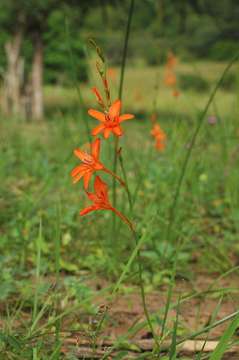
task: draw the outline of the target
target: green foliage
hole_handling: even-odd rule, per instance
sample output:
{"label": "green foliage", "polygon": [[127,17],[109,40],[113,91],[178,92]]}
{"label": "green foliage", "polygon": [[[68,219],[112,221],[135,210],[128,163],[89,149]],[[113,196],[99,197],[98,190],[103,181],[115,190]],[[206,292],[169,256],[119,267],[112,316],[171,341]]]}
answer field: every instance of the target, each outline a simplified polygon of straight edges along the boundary
{"label": "green foliage", "polygon": [[184,73],[186,74],[180,74],[179,77],[179,85],[182,90],[191,90],[199,92],[204,91],[204,92],[209,90],[210,85],[207,80],[200,76],[201,75],[193,74],[188,74]]}
{"label": "green foliage", "polygon": [[236,72],[232,72],[228,74],[227,75],[223,81],[221,87],[227,91],[235,91],[237,86],[238,80],[238,76]]}
{"label": "green foliage", "polygon": [[211,46],[207,55],[210,59],[218,61],[224,61],[233,57],[238,51],[238,45],[235,41],[231,40],[221,40],[216,42]]}
{"label": "green foliage", "polygon": [[[65,17],[64,13],[60,10],[56,10],[50,14],[48,21],[48,30],[45,34],[44,38],[46,43],[45,56],[44,60],[45,64],[45,75],[46,83],[55,83],[63,85],[68,85],[74,83],[74,80],[78,82],[87,80],[87,68],[85,58],[84,48],[79,29],[75,28],[69,34],[66,25],[69,21],[69,17]],[[74,61],[73,67],[72,69],[72,61]]]}
{"label": "green foliage", "polygon": [[209,359],[210,360],[221,360],[228,347],[230,341],[232,337],[238,328],[239,324],[239,314],[237,314],[230,324],[228,326],[221,338],[216,348],[211,355]]}

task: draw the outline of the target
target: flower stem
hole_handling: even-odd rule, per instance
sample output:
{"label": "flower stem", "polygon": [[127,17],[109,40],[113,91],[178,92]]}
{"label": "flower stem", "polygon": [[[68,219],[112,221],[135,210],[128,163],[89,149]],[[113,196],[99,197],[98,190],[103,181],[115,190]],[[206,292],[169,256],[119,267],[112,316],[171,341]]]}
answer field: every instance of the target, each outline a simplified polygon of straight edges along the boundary
{"label": "flower stem", "polygon": [[[138,265],[139,273],[139,279],[141,295],[143,308],[146,319],[149,327],[152,334],[158,350],[160,349],[160,345],[151,320],[150,317],[147,306],[146,302],[146,298],[145,293],[143,282],[143,272],[141,260],[141,254],[140,249],[139,247],[137,254]],[[131,229],[135,242],[136,246],[138,246],[138,236],[134,229]]]}
{"label": "flower stem", "polygon": [[[126,30],[125,34],[123,52],[121,66],[120,80],[119,91],[119,98],[121,101],[122,97],[124,78],[125,68],[127,55],[129,38],[130,35],[131,25],[134,9],[134,0],[131,0],[128,16],[128,18]],[[117,172],[117,168],[118,150],[119,138],[115,137],[114,151],[113,168],[113,172],[115,173]],[[116,207],[116,183],[117,182],[113,181],[113,207]],[[116,222],[115,215],[113,218],[113,228],[112,232],[115,233]]]}
{"label": "flower stem", "polygon": [[129,205],[130,211],[132,214],[133,206],[133,202],[131,194],[129,188],[128,183],[127,176],[124,165],[122,154],[120,154],[119,157],[120,164],[124,179],[125,185],[125,187],[127,194]]}
{"label": "flower stem", "polygon": [[116,209],[112,207],[111,209],[121,220],[127,224],[132,232],[135,232],[133,223],[124,215],[119,211]]}
{"label": "flower stem", "polygon": [[[71,37],[68,18],[65,16],[64,26],[64,30],[66,38],[66,43],[68,47],[69,57],[72,74],[72,81],[77,93],[80,102],[80,106],[79,108],[81,113],[81,117],[83,117],[83,110],[81,110],[86,108],[82,94],[80,87],[76,79],[77,67],[74,56],[72,48]],[[84,122],[88,139],[90,142],[91,140],[91,133],[89,124],[88,117],[86,117]]]}
{"label": "flower stem", "polygon": [[217,92],[224,79],[225,76],[233,64],[239,57],[239,51],[232,59],[225,68],[220,78],[217,82],[211,94],[201,115],[198,120],[198,122],[193,134],[190,146],[185,156],[181,171],[176,187],[176,189],[172,204],[169,213],[169,220],[167,229],[166,234],[166,239],[169,243],[171,236],[172,230],[175,220],[177,207],[181,192],[182,185],[184,180],[189,161],[190,161],[192,151],[203,123],[203,121],[211,104],[212,103]]}
{"label": "flower stem", "polygon": [[126,185],[124,181],[116,174],[110,170],[106,168],[104,168],[103,171],[109,174],[115,179],[124,187],[126,187]]}

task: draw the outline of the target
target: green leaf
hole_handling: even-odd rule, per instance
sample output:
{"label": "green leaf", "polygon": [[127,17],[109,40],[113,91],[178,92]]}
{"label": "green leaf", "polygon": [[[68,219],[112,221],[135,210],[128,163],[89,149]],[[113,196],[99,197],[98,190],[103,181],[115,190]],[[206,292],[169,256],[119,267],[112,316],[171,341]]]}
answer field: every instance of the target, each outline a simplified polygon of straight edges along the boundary
{"label": "green leaf", "polygon": [[209,359],[210,360],[220,360],[225,352],[227,348],[228,344],[229,341],[238,327],[239,325],[239,313],[230,324],[222,336],[216,348],[211,355]]}

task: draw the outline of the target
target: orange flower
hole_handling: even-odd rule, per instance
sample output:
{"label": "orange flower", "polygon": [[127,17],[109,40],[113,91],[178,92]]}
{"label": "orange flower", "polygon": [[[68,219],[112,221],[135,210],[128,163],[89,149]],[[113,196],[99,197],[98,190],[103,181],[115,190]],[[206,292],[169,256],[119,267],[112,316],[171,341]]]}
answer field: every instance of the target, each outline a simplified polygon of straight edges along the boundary
{"label": "orange flower", "polygon": [[72,170],[71,175],[73,178],[73,183],[74,183],[78,182],[83,176],[84,182],[84,188],[86,189],[88,188],[90,179],[92,175],[95,171],[102,170],[104,169],[104,167],[99,160],[100,144],[100,139],[96,139],[91,145],[91,154],[89,154],[85,152],[78,148],[74,150],[74,152],[75,156],[79,158],[83,163],[83,164],[77,166]]}
{"label": "orange flower", "polygon": [[107,72],[108,77],[112,79],[113,80],[117,79],[116,78],[116,70],[113,68],[109,68]]}
{"label": "orange flower", "polygon": [[180,93],[176,88],[173,92],[173,96],[177,98],[180,94]]}
{"label": "orange flower", "polygon": [[134,118],[134,115],[128,114],[120,115],[121,105],[121,100],[117,100],[110,106],[109,111],[104,113],[93,109],[89,109],[88,112],[89,115],[95,118],[101,122],[102,123],[92,130],[92,135],[95,136],[100,133],[103,132],[105,140],[109,137],[111,132],[116,136],[121,136],[123,133],[122,129],[120,125],[122,122]]}
{"label": "orange flower", "polygon": [[104,165],[99,161],[100,145],[100,140],[98,137],[91,145],[91,154],[89,154],[82,150],[78,148],[74,150],[74,152],[75,156],[79,158],[83,163],[83,164],[77,166],[71,171],[71,175],[73,179],[73,183],[77,183],[83,176],[84,182],[84,188],[88,190],[89,182],[94,172],[98,171],[100,170],[105,172],[116,178],[121,184],[121,185],[125,186],[124,182],[115,174],[108,169],[104,167]]}
{"label": "orange flower", "polygon": [[108,210],[112,211],[118,216],[133,230],[133,226],[131,222],[121,213],[112,206],[109,201],[108,194],[108,187],[106,183],[102,181],[100,177],[96,176],[94,184],[94,193],[86,192],[86,193],[88,197],[93,203],[93,204],[80,211],[80,215],[83,216],[93,211],[100,210]]}
{"label": "orange flower", "polygon": [[102,209],[107,210],[113,210],[113,208],[110,203],[108,197],[108,188],[107,184],[102,181],[99,176],[96,176],[94,184],[94,189],[95,193],[92,193],[86,192],[88,197],[93,203],[94,204],[80,211],[80,215],[82,216],[88,214],[89,212]]}
{"label": "orange flower", "polygon": [[176,57],[173,53],[174,52],[169,51],[167,56],[167,60],[166,67],[171,68],[169,69],[173,69],[175,66],[177,62],[177,58]]}
{"label": "orange flower", "polygon": [[105,109],[105,106],[104,101],[99,91],[96,87],[93,87],[92,90],[95,95],[97,99],[97,101],[102,108]]}
{"label": "orange flower", "polygon": [[155,137],[156,142],[155,143],[155,148],[160,151],[163,150],[164,150],[165,146],[166,135],[159,125],[160,124],[155,124],[152,129],[151,131],[151,135]]}
{"label": "orange flower", "polygon": [[166,85],[170,87],[174,87],[176,84],[176,77],[174,73],[172,72],[167,72],[164,80],[165,84]]}

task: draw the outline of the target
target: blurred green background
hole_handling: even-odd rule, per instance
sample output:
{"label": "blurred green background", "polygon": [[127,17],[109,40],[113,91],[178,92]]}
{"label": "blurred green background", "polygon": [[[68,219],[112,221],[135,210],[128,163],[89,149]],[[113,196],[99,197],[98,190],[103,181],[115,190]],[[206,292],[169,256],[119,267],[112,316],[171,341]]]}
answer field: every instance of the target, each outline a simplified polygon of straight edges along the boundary
{"label": "blurred green background", "polygon": [[[129,1],[105,0],[86,1],[42,0],[2,0],[0,6],[0,71],[2,87],[1,95],[2,111],[9,115],[16,115],[28,118],[41,119],[52,105],[57,105],[59,110],[72,110],[72,92],[59,98],[60,88],[71,89],[91,80],[91,72],[94,67],[94,55],[88,41],[92,37],[105,52],[109,67],[116,67],[121,64],[125,30],[129,11]],[[216,68],[208,66],[207,74],[202,74],[196,65],[198,61],[224,62],[230,59],[237,50],[239,33],[238,24],[239,8],[237,0],[226,1],[182,0],[141,0],[135,2],[127,59],[127,65],[136,70],[137,83],[140,79],[137,74],[143,70],[165,64],[168,52],[173,51],[181,62],[190,65],[179,77],[179,84],[186,89],[201,91],[209,89],[210,85],[206,76],[213,78],[216,73]],[[235,87],[236,78],[233,73],[225,85],[229,89]],[[47,86],[55,86],[59,91],[51,90],[47,91]],[[45,85],[45,100],[43,95]],[[58,103],[53,103],[57,97]],[[187,69],[192,70],[189,75]]]}

